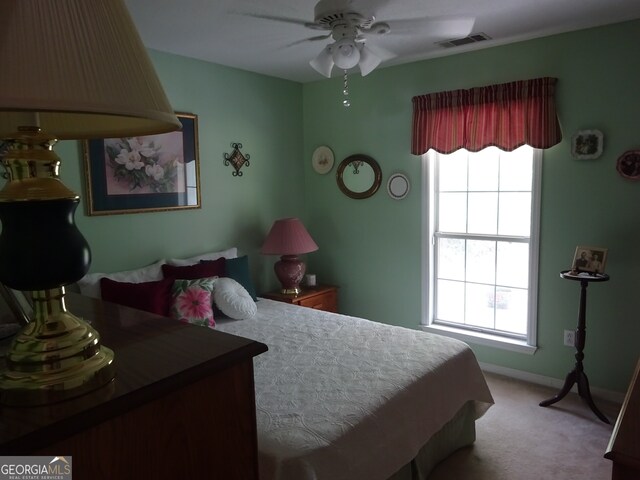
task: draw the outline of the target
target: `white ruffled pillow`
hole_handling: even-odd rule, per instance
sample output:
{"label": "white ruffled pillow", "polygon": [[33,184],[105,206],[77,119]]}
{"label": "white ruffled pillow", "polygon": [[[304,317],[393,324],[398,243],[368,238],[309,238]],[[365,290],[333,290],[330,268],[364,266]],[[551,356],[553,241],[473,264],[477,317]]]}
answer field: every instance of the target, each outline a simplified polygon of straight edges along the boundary
{"label": "white ruffled pillow", "polygon": [[230,278],[226,277],[222,277],[215,280],[213,296],[214,301],[217,306],[224,314],[230,318],[238,320],[251,318],[257,313],[257,306],[251,296],[241,284]]}
{"label": "white ruffled pillow", "polygon": [[174,266],[187,266],[199,263],[200,260],[207,260],[209,261],[218,259],[222,257],[231,259],[232,258],[237,258],[237,247],[233,247],[226,250],[220,251],[210,252],[206,253],[183,259],[169,259],[165,262]]}
{"label": "white ruffled pillow", "polygon": [[137,269],[112,273],[94,273],[88,274],[78,281],[77,284],[82,295],[101,299],[100,279],[105,277],[118,282],[138,283],[161,280],[163,277],[161,267],[166,261],[163,259],[148,266]]}

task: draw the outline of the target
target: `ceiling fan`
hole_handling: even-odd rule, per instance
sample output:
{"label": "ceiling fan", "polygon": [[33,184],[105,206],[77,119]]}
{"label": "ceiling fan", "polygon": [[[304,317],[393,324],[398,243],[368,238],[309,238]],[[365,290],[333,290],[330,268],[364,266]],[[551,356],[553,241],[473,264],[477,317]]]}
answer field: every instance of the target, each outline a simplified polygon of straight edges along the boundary
{"label": "ceiling fan", "polygon": [[376,45],[376,39],[386,35],[407,35],[416,34],[442,40],[468,36],[473,27],[475,18],[458,16],[448,17],[428,17],[382,21],[377,21],[370,5],[372,2],[363,1],[360,7],[356,6],[352,0],[320,0],[314,7],[314,22],[276,16],[242,13],[247,16],[301,25],[314,30],[327,30],[329,33],[292,42],[289,46],[309,41],[319,41],[331,38],[332,42],[325,46],[319,54],[309,62],[311,67],[324,76],[330,77],[334,66],[345,72],[358,65],[362,76],[366,76],[384,61],[394,58],[396,54]]}

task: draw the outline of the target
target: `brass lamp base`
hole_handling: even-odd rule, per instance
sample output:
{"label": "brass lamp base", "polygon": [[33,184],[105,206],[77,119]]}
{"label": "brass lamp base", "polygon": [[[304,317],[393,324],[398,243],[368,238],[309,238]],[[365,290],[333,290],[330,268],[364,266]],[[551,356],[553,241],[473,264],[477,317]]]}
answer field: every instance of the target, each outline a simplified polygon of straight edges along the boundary
{"label": "brass lamp base", "polygon": [[100,345],[100,337],[96,330],[86,322],[66,310],[64,299],[64,287],[33,292],[35,318],[19,332],[14,339],[6,356],[6,365],[0,373],[0,404],[11,406],[33,406],[47,404],[79,396],[108,384],[115,377],[114,355],[112,350]]}

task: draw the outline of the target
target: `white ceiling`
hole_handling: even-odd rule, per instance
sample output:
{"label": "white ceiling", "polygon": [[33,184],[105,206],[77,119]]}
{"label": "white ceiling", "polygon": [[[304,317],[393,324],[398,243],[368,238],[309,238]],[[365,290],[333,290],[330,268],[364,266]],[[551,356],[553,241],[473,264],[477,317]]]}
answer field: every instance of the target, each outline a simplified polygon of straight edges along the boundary
{"label": "white ceiling", "polygon": [[[253,17],[244,14],[280,17],[313,22],[315,0],[125,0],[145,45],[149,48],[299,82],[309,82],[324,78],[308,64],[331,39],[290,44],[325,32],[307,28],[302,25]],[[392,33],[367,41],[398,55],[377,68],[447,55],[564,32],[640,18],[640,0],[344,0],[351,10],[374,15],[377,21],[390,22]],[[476,18],[472,33],[483,32],[493,40],[446,49],[434,43],[449,38],[435,37],[426,25],[412,30],[410,35],[393,35],[393,20],[427,17],[432,20],[451,15]],[[334,69],[334,75],[341,74]]]}

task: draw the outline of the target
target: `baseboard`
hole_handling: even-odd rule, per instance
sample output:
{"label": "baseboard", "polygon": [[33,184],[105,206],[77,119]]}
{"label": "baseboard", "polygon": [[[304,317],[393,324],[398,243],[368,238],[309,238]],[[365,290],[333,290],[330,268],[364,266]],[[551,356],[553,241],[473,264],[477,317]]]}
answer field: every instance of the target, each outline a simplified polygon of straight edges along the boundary
{"label": "baseboard", "polygon": [[[521,380],[540,385],[553,387],[559,389],[563,386],[564,380],[514,369],[497,365],[481,362],[479,362],[481,370]],[[594,387],[590,387],[591,394],[595,398],[619,404],[623,403],[625,395],[624,393]],[[577,387],[574,385],[572,392],[577,393]]]}

